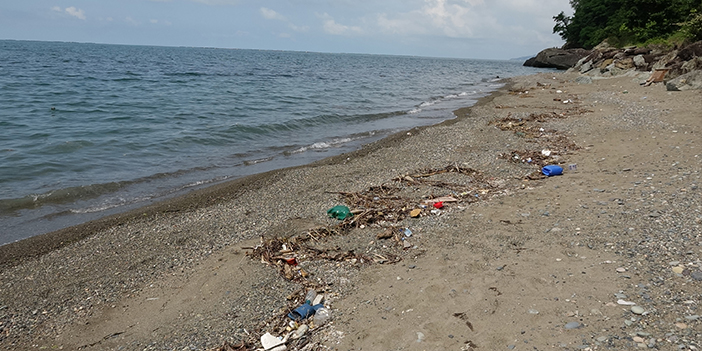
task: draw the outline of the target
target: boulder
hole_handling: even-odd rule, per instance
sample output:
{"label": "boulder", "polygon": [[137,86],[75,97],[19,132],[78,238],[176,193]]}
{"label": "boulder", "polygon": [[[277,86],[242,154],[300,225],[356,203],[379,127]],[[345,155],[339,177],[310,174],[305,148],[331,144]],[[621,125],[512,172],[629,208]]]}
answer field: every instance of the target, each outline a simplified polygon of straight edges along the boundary
{"label": "boulder", "polygon": [[697,90],[702,89],[702,70],[697,70],[685,74],[678,77],[666,83],[666,89],[669,91]]}
{"label": "boulder", "polygon": [[634,64],[637,68],[646,67],[647,64],[645,59],[643,55],[641,54],[637,54],[639,55],[634,56],[633,60]]}
{"label": "boulder", "polygon": [[634,60],[631,58],[626,57],[628,58],[617,59],[619,60],[615,61],[615,66],[620,69],[625,70],[635,67]]}
{"label": "boulder", "polygon": [[537,54],[537,56],[526,61],[523,66],[526,66],[548,68],[555,68],[564,70],[572,67],[576,65],[580,59],[590,54],[590,51],[583,49],[567,49],[549,48],[551,49],[546,49]]}
{"label": "boulder", "polygon": [[684,61],[688,61],[693,59],[696,57],[702,57],[702,41],[698,41],[685,47],[678,52],[678,57]]}
{"label": "boulder", "polygon": [[698,70],[702,70],[702,57],[694,57],[694,58],[684,63],[681,67],[683,73],[688,73],[692,71]]}

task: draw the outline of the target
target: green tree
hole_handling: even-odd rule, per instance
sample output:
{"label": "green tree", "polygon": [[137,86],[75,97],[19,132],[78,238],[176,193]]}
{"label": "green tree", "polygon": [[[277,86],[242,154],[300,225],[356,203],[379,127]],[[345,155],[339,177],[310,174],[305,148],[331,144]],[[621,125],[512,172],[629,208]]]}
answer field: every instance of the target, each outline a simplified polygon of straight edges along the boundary
{"label": "green tree", "polygon": [[591,48],[608,38],[610,43],[622,45],[644,42],[651,39],[665,37],[679,30],[682,24],[695,20],[694,16],[702,10],[702,0],[571,0],[570,4],[574,11],[573,16],[567,16],[562,12],[558,15],[553,17],[556,24],[553,29],[554,33],[558,33],[566,42],[565,46]]}

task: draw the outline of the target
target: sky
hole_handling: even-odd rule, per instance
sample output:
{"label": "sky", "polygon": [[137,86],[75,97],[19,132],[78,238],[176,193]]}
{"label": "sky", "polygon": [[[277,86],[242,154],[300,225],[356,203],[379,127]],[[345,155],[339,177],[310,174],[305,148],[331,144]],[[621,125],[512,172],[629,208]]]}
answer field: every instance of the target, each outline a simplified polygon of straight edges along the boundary
{"label": "sky", "polygon": [[568,0],[257,0],[3,0],[0,4],[0,39],[82,42],[115,44],[204,47],[400,55],[486,59],[508,59],[534,55],[543,49],[564,45],[559,36],[552,33],[553,17],[562,11],[572,15]]}

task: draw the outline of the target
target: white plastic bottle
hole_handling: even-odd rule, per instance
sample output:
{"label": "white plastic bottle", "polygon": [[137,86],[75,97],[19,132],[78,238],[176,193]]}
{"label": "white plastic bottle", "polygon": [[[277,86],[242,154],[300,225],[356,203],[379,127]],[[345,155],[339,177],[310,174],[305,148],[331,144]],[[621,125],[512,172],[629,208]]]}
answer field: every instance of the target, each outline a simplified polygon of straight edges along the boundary
{"label": "white plastic bottle", "polygon": [[319,309],[318,309],[315,314],[313,318],[315,326],[319,327],[323,325],[328,322],[331,318],[331,311],[328,309],[323,307]]}

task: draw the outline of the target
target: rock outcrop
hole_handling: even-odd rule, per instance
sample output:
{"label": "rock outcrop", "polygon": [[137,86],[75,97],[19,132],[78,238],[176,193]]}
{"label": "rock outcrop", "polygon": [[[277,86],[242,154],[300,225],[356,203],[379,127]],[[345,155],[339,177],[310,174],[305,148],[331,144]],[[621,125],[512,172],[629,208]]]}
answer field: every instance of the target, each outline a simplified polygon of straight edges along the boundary
{"label": "rock outcrop", "polygon": [[[641,84],[652,84],[652,71],[657,71],[667,84],[668,90],[679,90],[702,89],[698,81],[702,75],[689,73],[702,71],[702,40],[681,48],[668,50],[634,47],[616,48],[606,45],[602,45],[595,48],[586,56],[581,58],[570,70],[595,79],[622,75],[626,74],[634,77],[643,78]],[[675,79],[682,76],[681,80]]]}
{"label": "rock outcrop", "polygon": [[669,91],[697,90],[702,89],[702,70],[696,70],[682,75],[676,78],[671,80],[666,83],[666,89]]}
{"label": "rock outcrop", "polygon": [[589,50],[581,49],[568,49],[550,48],[544,50],[537,54],[537,56],[529,59],[524,63],[524,66],[547,68],[555,68],[564,70],[573,67],[581,59],[591,53]]}

